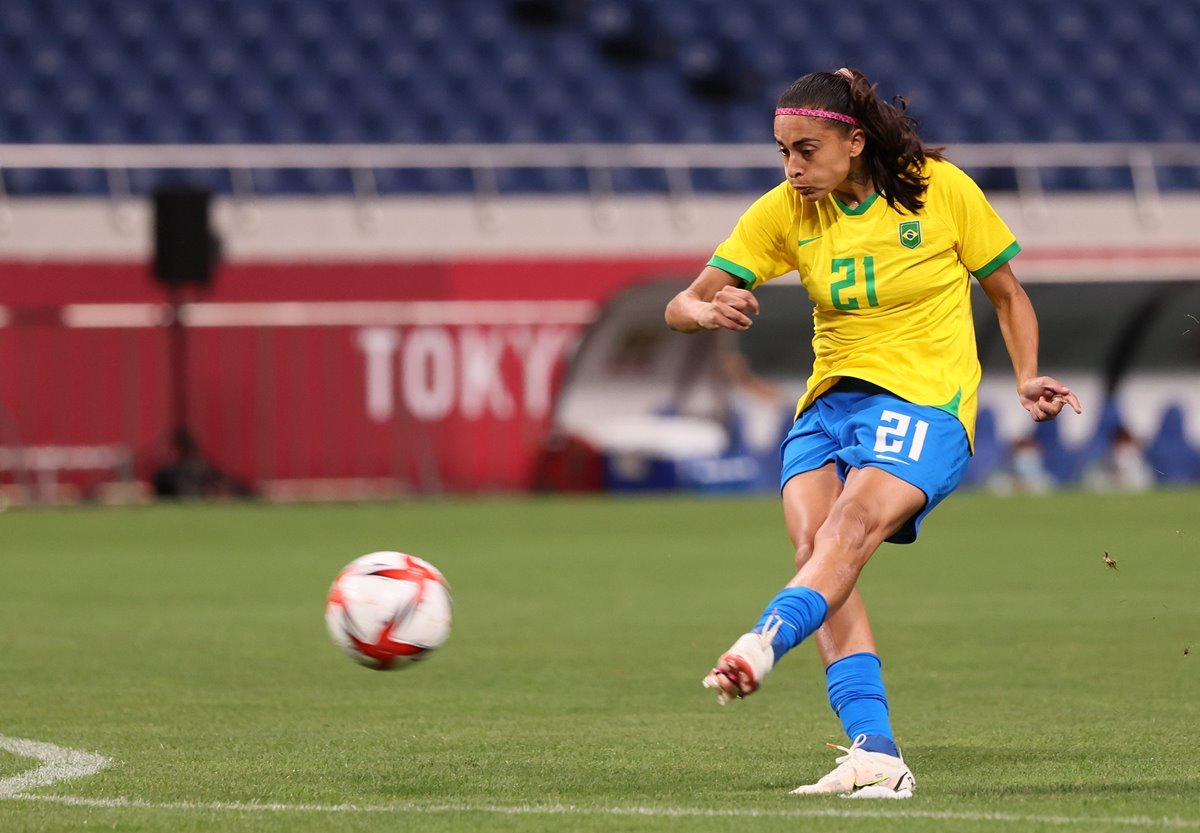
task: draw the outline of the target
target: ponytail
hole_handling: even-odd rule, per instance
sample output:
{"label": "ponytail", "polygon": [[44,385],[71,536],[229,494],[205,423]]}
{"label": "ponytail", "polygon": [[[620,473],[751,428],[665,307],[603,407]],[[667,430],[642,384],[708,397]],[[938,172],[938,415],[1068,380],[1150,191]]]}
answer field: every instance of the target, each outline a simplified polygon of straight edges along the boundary
{"label": "ponytail", "polygon": [[[906,113],[907,100],[897,96],[894,103],[887,103],[878,96],[875,85],[858,71],[844,68],[834,73],[812,73],[795,81],[779,98],[778,108],[809,108],[847,116],[856,121],[867,137],[862,157],[865,170],[891,209],[898,205],[911,214],[923,208],[928,179],[923,172],[926,159],[943,159],[942,149],[925,146],[916,131],[916,121]],[[847,134],[853,127],[849,124],[838,124]]]}

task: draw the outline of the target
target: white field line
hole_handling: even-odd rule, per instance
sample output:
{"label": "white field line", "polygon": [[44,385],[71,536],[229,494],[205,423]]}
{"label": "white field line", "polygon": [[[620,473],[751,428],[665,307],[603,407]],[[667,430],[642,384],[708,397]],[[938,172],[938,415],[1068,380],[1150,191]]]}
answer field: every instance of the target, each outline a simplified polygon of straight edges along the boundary
{"label": "white field line", "polygon": [[217,811],[338,814],[343,813],[395,814],[400,815],[473,814],[517,816],[628,816],[687,818],[760,818],[921,819],[937,821],[964,821],[1019,825],[1114,826],[1148,829],[1200,829],[1200,819],[1139,816],[1119,817],[1099,817],[944,811],[902,809],[889,801],[887,810],[853,809],[845,806],[784,809],[735,808],[723,809],[659,806],[591,807],[558,804],[506,805],[460,803],[436,804],[393,804],[383,805],[258,803],[236,802],[154,802],[124,798],[99,798],[17,794],[4,796],[0,799],[35,801],[93,808],[161,810],[212,812]]}
{"label": "white field line", "polygon": [[0,749],[41,761],[42,765],[19,775],[0,780],[0,800],[31,801],[92,808],[243,812],[416,814],[421,815],[467,813],[518,816],[633,816],[687,818],[904,818],[949,821],[968,821],[1026,825],[1102,825],[1160,829],[1200,829],[1200,819],[1156,818],[1145,816],[1119,817],[1084,817],[920,810],[890,806],[887,810],[853,809],[845,806],[778,809],[735,808],[723,809],[658,806],[597,807],[557,804],[530,804],[508,805],[459,803],[365,805],[226,802],[155,802],[125,798],[96,798],[30,794],[25,791],[97,773],[111,763],[111,759],[95,754],[61,747],[48,743],[0,735]]}
{"label": "white field line", "polygon": [[49,743],[0,735],[0,748],[18,756],[34,758],[41,762],[41,766],[18,775],[0,780],[0,799],[22,797],[27,790],[51,785],[60,781],[90,776],[105,768],[112,761],[104,756],[57,746]]}

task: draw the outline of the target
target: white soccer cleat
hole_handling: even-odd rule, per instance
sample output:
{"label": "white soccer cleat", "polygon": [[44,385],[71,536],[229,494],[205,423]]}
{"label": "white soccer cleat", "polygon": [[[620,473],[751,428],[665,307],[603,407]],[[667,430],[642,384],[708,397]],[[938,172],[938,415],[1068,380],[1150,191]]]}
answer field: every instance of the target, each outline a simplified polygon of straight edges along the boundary
{"label": "white soccer cleat", "polygon": [[716,665],[703,680],[703,687],[716,690],[719,705],[723,705],[735,698],[742,698],[756,691],[774,664],[774,654],[770,642],[779,626],[777,622],[773,627],[766,628],[763,633],[753,632],[744,634],[719,659]]}
{"label": "white soccer cleat", "polygon": [[822,794],[834,794],[849,798],[863,798],[904,799],[912,797],[915,786],[915,778],[901,757],[863,750],[861,746],[866,740],[866,735],[859,735],[848,748],[832,744],[826,744],[847,753],[836,759],[836,768],[813,784],[801,786],[791,792],[792,795]]}

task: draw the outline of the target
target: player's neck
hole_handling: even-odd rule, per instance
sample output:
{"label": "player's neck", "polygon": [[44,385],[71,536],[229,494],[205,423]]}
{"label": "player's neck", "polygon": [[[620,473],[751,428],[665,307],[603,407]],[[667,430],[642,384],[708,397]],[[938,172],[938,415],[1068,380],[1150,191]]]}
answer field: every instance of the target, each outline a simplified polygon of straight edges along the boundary
{"label": "player's neck", "polygon": [[869,176],[863,170],[852,170],[847,177],[833,192],[838,199],[849,208],[856,208],[877,192]]}

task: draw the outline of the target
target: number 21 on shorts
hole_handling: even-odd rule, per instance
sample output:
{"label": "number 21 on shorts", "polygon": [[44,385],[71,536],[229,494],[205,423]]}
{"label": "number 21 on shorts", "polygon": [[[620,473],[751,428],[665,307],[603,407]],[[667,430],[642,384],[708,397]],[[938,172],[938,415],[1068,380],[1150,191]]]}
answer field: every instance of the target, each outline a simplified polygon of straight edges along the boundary
{"label": "number 21 on shorts", "polygon": [[914,462],[918,461],[922,452],[929,425],[925,420],[914,420],[909,415],[889,410],[882,410],[876,433],[875,444],[873,449],[876,454],[902,454]]}

